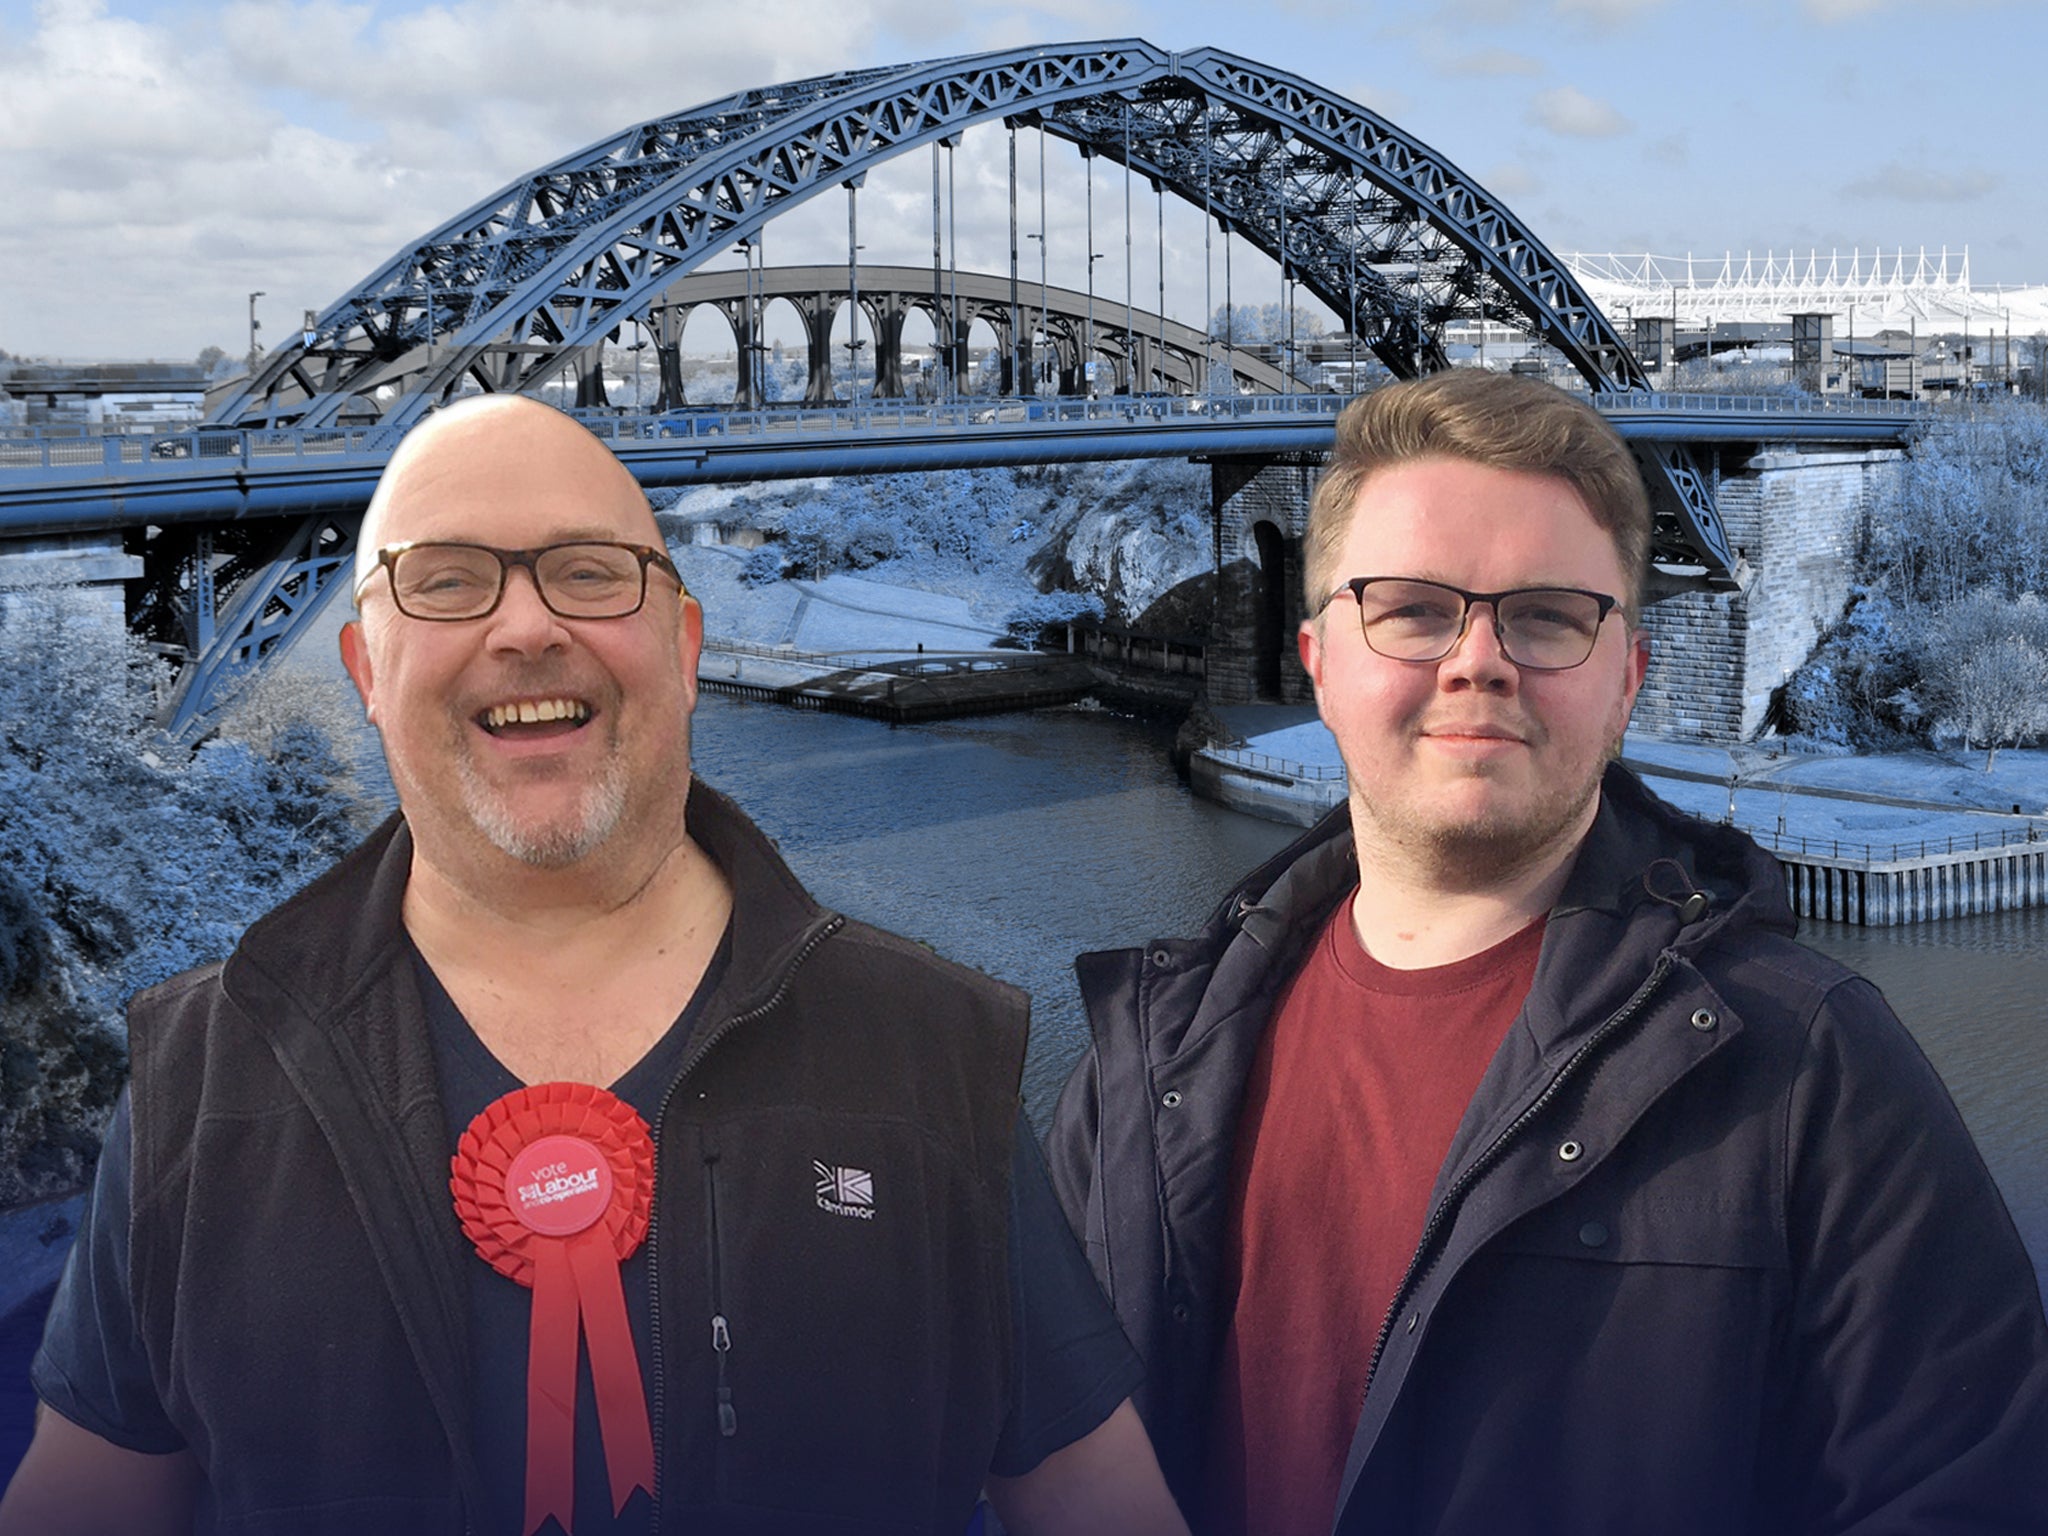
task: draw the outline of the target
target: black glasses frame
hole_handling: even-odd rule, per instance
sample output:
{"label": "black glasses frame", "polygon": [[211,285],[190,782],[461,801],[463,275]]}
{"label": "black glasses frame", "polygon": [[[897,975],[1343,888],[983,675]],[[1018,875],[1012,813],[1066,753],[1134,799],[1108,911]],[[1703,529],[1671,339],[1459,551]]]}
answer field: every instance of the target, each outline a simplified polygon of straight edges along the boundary
{"label": "black glasses frame", "polygon": [[[1558,586],[1535,586],[1492,592],[1473,592],[1434,580],[1397,576],[1370,576],[1349,579],[1326,596],[1316,613],[1320,614],[1340,596],[1349,591],[1359,608],[1361,634],[1374,653],[1399,661],[1428,665],[1442,661],[1458,647],[1470,627],[1473,605],[1483,602],[1491,607],[1496,638],[1505,657],[1520,669],[1539,671],[1566,671],[1581,666],[1590,658],[1598,640],[1599,628],[1621,604],[1613,595],[1582,589]],[[1365,587],[1376,582],[1395,582],[1434,589],[1457,596],[1462,603],[1458,628],[1440,652],[1428,657],[1392,656],[1375,646],[1365,620],[1363,601]],[[1511,637],[1500,619],[1500,603],[1506,599],[1544,593],[1566,594],[1591,600],[1598,605],[1598,616],[1584,656],[1565,665],[1546,665],[1524,661],[1513,655]]]}
{"label": "black glasses frame", "polygon": [[[671,559],[660,549],[631,542],[594,539],[574,539],[526,549],[506,549],[467,541],[441,540],[407,541],[379,547],[377,551],[378,570],[384,572],[394,603],[401,615],[423,622],[469,622],[491,616],[502,602],[512,568],[526,568],[538,598],[549,611],[563,619],[598,621],[630,617],[645,605],[648,567],[658,567],[677,583],[680,594],[688,595],[688,589]],[[495,557],[500,568],[497,589],[488,606],[474,613],[455,615],[417,613],[406,607],[396,585],[396,563],[408,551],[425,548],[477,550]],[[566,612],[551,601],[538,569],[538,560],[557,550],[580,547],[601,547],[626,551],[637,559],[640,575],[639,592],[631,608],[601,615]],[[354,590],[357,601],[378,572],[373,570]]]}

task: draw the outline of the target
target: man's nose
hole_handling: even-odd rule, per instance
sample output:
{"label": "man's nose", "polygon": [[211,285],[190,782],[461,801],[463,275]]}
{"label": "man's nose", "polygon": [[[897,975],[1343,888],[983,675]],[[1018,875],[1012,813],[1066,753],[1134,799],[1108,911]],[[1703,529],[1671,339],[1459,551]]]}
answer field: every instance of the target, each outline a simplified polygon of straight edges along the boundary
{"label": "man's nose", "polygon": [[567,634],[563,622],[542,600],[536,575],[528,566],[513,566],[506,571],[504,588],[497,606],[488,619],[490,643],[516,649],[547,648],[562,642]]}
{"label": "man's nose", "polygon": [[1491,603],[1478,602],[1468,605],[1460,635],[1451,650],[1438,664],[1440,684],[1462,681],[1476,686],[1499,687],[1519,680],[1519,670],[1506,654],[1497,611]]}

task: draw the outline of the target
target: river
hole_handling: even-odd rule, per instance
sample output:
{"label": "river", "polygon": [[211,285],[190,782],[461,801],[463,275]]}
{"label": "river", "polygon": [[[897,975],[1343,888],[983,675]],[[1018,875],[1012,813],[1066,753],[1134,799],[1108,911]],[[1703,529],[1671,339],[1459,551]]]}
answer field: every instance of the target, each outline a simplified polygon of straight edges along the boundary
{"label": "river", "polygon": [[[1295,835],[1293,829],[1228,812],[1190,795],[1168,765],[1169,729],[1085,707],[899,728],[706,694],[696,721],[695,756],[700,773],[736,798],[762,824],[818,898],[1025,987],[1035,999],[1025,1098],[1040,1127],[1087,1036],[1070,965],[1075,953],[1192,931],[1240,874]],[[2041,1274],[2048,1269],[2048,910],[1884,930],[1808,924],[1805,938],[1878,982],[1944,1077],[2006,1198]]]}

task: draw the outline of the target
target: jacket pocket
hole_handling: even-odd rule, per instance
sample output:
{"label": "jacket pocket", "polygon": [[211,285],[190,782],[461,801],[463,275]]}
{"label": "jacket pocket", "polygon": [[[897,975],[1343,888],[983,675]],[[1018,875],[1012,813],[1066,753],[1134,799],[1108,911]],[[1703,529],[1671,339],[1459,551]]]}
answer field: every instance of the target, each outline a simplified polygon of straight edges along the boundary
{"label": "jacket pocket", "polygon": [[1632,1201],[1606,1206],[1584,1189],[1524,1219],[1468,1262],[1439,1298],[1416,1372],[1433,1447],[1458,1446],[1458,1466],[1429,1469],[1422,1483],[1446,1489],[1455,1528],[1477,1529],[1496,1516],[1513,1528],[1531,1510],[1628,1510],[1627,1530],[1674,1533],[1747,1529],[1754,1514],[1763,1425],[1773,1388],[1771,1369],[1783,1328],[1787,1282],[1781,1244],[1767,1215],[1735,1204]]}
{"label": "jacket pocket", "polygon": [[806,1514],[812,1529],[933,1528],[957,1504],[963,1522],[1000,1430],[1006,1311],[1001,1285],[1006,1206],[989,1204],[968,1175],[916,1125],[901,1120],[766,1110],[706,1127],[704,1185],[709,1344],[717,1495],[733,1510]]}

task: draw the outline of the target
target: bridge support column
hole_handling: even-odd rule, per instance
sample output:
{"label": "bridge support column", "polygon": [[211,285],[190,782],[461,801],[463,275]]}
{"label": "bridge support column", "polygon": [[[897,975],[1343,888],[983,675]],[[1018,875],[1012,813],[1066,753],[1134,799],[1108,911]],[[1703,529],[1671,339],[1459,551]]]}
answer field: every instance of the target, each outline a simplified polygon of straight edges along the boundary
{"label": "bridge support column", "polygon": [[603,408],[609,404],[603,377],[603,342],[599,343],[581,352],[576,365],[575,405],[579,409]]}
{"label": "bridge support column", "polygon": [[901,348],[903,327],[908,308],[903,295],[894,293],[869,311],[875,339],[875,374],[874,393],[878,398],[900,399],[906,393],[903,382]]}
{"label": "bridge support column", "polygon": [[797,313],[805,331],[807,375],[803,403],[807,405],[829,405],[834,397],[833,369],[831,355],[831,322],[835,311],[832,296],[821,292],[789,299]]}
{"label": "bridge support column", "polygon": [[1775,694],[1811,653],[1819,635],[1840,618],[1848,600],[1858,548],[1866,522],[1902,474],[1903,454],[1896,449],[1801,452],[1783,446],[1768,446],[1745,461],[1736,461],[1722,473],[1714,495],[1731,544],[1754,573],[1744,592],[1657,589],[1654,574],[1643,625],[1652,637],[1652,663],[1633,715],[1636,727],[1671,737],[1720,742],[1750,740],[1764,728]]}
{"label": "bridge support column", "polygon": [[1283,459],[1219,458],[1211,462],[1212,504],[1219,574],[1215,613],[1206,660],[1208,696],[1215,703],[1311,702],[1314,694],[1299,660],[1295,636],[1304,612],[1301,584],[1301,542],[1320,455]]}
{"label": "bridge support column", "polygon": [[688,404],[680,366],[680,342],[693,306],[685,303],[654,305],[649,313],[658,363],[659,390],[655,408],[658,412],[678,409]]}

